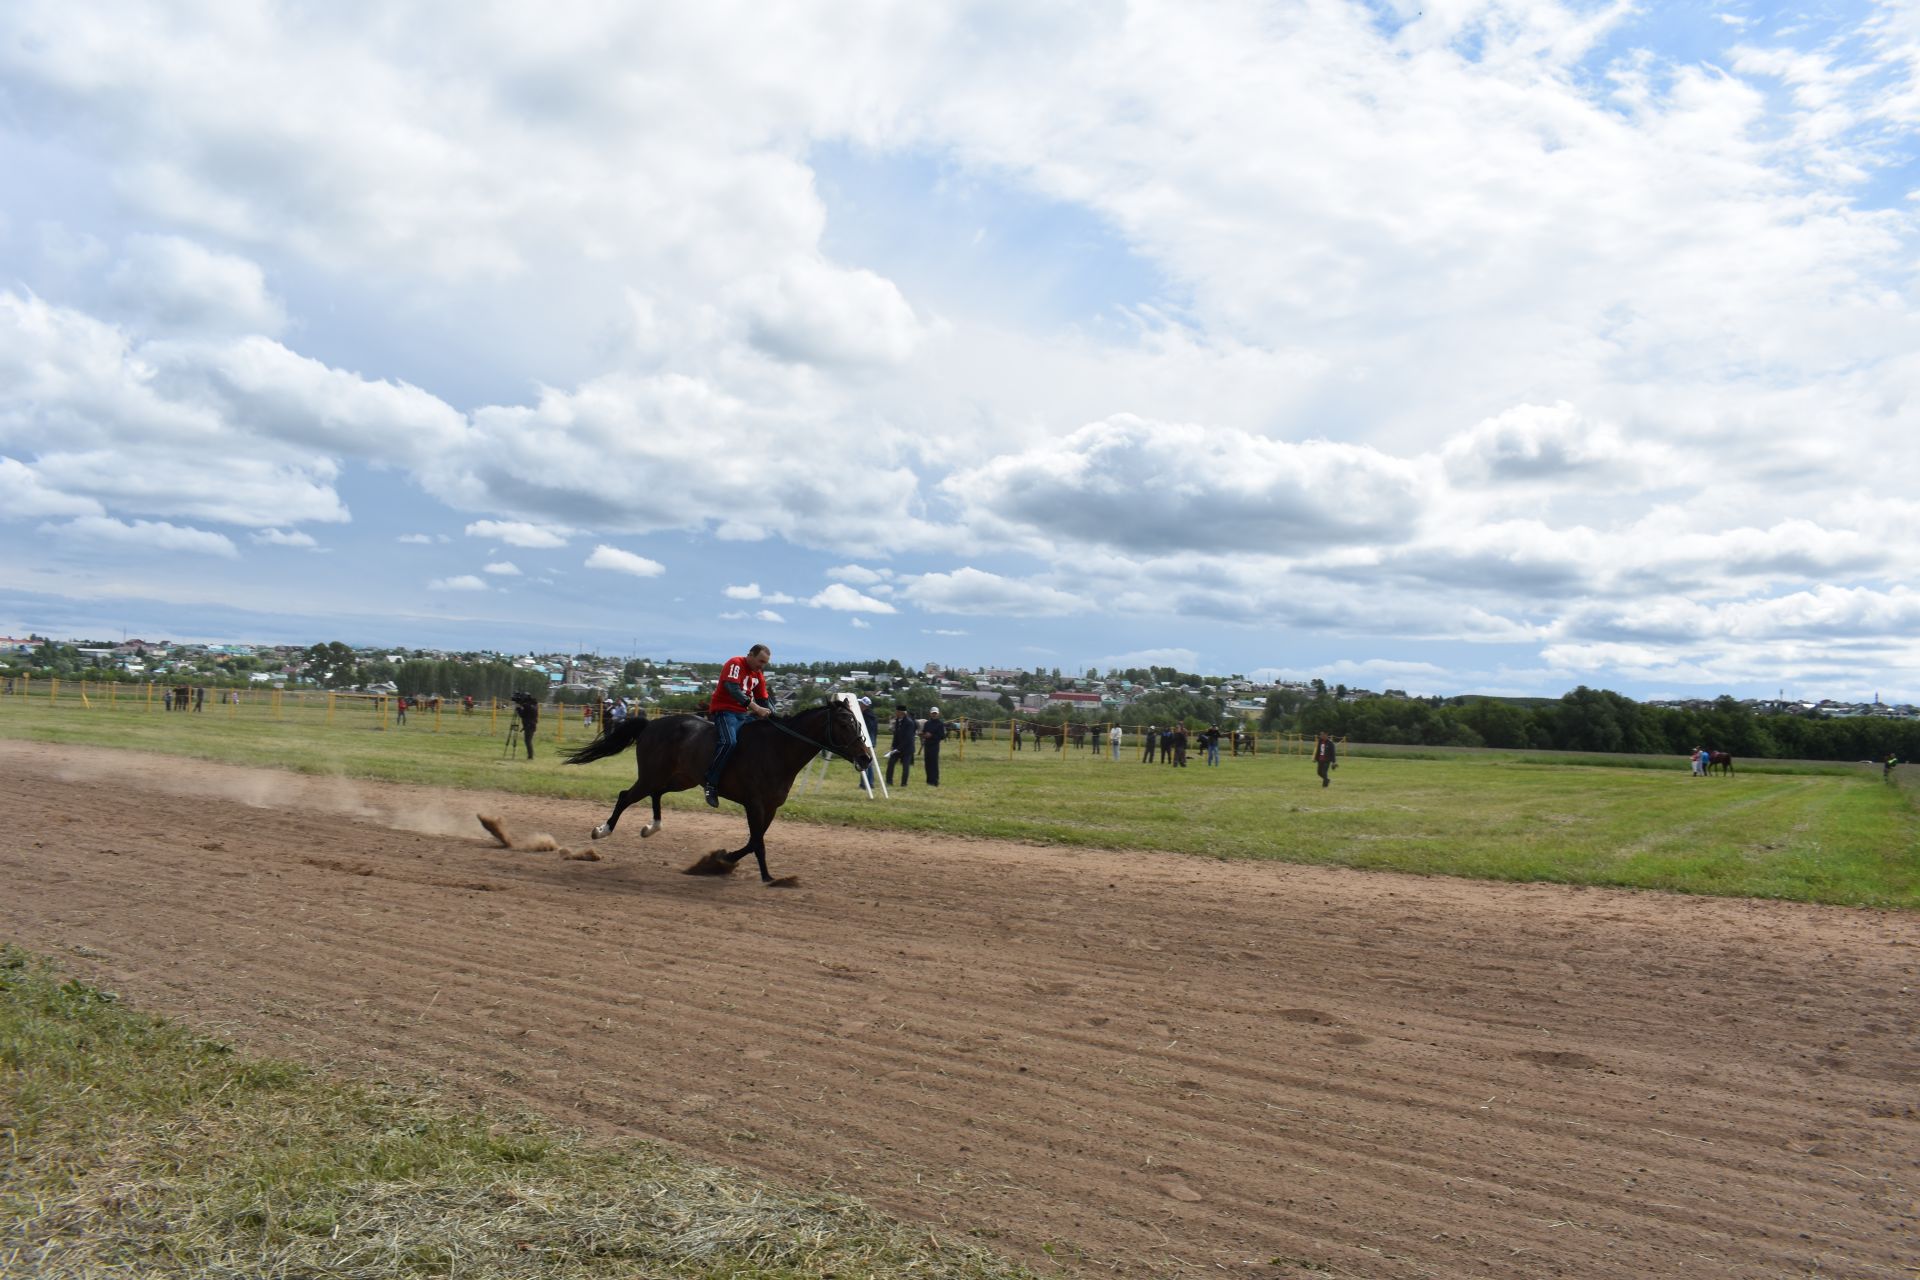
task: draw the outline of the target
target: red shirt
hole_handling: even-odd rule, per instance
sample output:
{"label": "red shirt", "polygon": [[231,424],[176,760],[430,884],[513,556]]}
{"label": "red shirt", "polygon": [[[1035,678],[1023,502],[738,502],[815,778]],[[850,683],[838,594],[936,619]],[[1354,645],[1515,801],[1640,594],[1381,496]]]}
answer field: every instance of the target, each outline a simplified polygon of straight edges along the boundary
{"label": "red shirt", "polygon": [[709,711],[750,712],[751,707],[738,701],[728,690],[729,682],[737,685],[749,702],[766,701],[768,692],[764,674],[749,667],[745,657],[735,657],[728,660],[724,665],[709,705]]}

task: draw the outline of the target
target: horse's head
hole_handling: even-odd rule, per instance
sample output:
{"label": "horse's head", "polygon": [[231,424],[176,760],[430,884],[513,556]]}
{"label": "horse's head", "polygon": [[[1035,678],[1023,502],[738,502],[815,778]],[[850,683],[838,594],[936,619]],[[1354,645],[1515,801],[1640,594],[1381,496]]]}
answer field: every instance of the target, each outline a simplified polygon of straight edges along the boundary
{"label": "horse's head", "polygon": [[845,744],[847,754],[859,768],[864,769],[873,763],[873,745],[867,735],[864,719],[860,714],[854,695],[843,692],[832,695],[829,706],[830,720],[829,742],[838,750]]}

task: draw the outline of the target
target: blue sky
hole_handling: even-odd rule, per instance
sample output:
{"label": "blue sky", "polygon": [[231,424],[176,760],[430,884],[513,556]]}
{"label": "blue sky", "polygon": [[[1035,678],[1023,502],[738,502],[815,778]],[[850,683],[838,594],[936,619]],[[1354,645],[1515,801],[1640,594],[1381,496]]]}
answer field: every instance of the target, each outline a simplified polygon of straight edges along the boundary
{"label": "blue sky", "polygon": [[874,11],[714,6],[673,18],[481,14],[447,25],[357,5],[86,7],[26,1],[0,20],[0,629],[713,655],[762,639],[783,659],[871,657],[1071,669],[1152,661],[1442,692],[1557,693],[1580,682],[1631,692],[1920,696],[1917,231],[1920,5],[1530,3],[1133,4],[1045,13],[963,2]]}

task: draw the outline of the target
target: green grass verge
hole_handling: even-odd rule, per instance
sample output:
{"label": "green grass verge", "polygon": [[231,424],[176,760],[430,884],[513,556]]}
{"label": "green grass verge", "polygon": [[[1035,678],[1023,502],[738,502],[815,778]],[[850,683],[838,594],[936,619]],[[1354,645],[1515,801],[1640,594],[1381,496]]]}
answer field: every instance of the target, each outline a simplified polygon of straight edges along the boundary
{"label": "green grass verge", "polygon": [[[1489,878],[1620,886],[1842,904],[1920,908],[1920,791],[1882,784],[1877,769],[1822,763],[1742,763],[1735,778],[1694,779],[1680,759],[1359,748],[1348,753],[1331,789],[1320,789],[1309,762],[1299,756],[1227,757],[1219,769],[1140,764],[1136,747],[1115,763],[1085,751],[1009,753],[1002,742],[947,748],[942,788],[915,784],[886,804],[865,800],[845,763],[832,766],[824,785],[794,796],[782,818],[864,827]],[[339,712],[329,727],[320,708],[290,709],[276,722],[255,706],[194,717],[0,699],[0,736],[118,747],[440,787],[485,788],[606,803],[633,778],[632,756],[575,769],[559,765],[552,716],[543,728],[537,760],[507,759],[481,717],[443,716],[438,734],[426,722],[375,732],[365,711]],[[668,798],[677,810],[699,807],[691,795]],[[776,827],[772,855],[778,871],[781,857]],[[566,742],[584,740],[576,720]]]}
{"label": "green grass verge", "polygon": [[1015,1280],[1032,1274],[972,1247],[943,1243],[842,1197],[794,1195],[737,1172],[695,1165],[642,1142],[594,1142],[535,1120],[486,1114],[393,1086],[341,1084],[286,1063],[250,1058],[177,1025],[146,1016],[9,945],[0,956],[0,1275],[62,1280],[147,1276],[325,1280],[518,1277],[696,1277],[726,1280],[907,1276],[939,1280]]}

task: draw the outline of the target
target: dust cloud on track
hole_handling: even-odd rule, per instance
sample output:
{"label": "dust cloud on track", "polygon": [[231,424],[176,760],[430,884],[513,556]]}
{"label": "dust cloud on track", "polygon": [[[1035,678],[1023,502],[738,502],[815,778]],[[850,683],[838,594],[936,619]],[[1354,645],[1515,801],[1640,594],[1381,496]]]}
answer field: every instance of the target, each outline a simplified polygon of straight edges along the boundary
{"label": "dust cloud on track", "polygon": [[365,1073],[421,1074],[598,1130],[638,1134],[804,1185],[830,1185],[1048,1268],[1131,1276],[1308,1273],[1376,1277],[1898,1276],[1911,1280],[1920,1177],[1920,920],[1891,913],[1543,886],[1516,886],[775,824],[773,869],[803,874],[795,891],[679,876],[678,868],[744,831],[738,816],[674,813],[651,841],[620,832],[592,863],[495,847],[472,814],[576,840],[605,815],[600,805],[321,779],[128,753],[0,742],[0,933],[159,1010],[260,1049]]}

